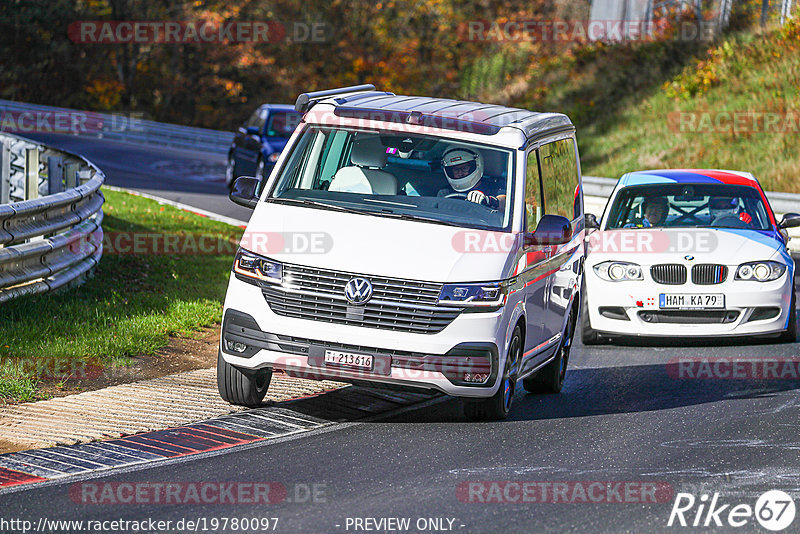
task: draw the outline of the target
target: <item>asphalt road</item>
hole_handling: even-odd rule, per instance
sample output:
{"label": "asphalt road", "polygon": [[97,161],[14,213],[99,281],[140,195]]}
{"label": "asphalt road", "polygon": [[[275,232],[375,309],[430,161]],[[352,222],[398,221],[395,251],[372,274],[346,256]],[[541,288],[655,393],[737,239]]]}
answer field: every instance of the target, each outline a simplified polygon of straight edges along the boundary
{"label": "asphalt road", "polygon": [[[398,532],[364,519],[409,518],[411,532],[656,532],[661,530],[767,532],[753,517],[745,518],[746,525],[735,529],[727,524],[729,510],[740,503],[752,506],[766,490],[783,490],[795,498],[800,497],[800,396],[800,380],[785,369],[797,369],[798,345],[723,339],[714,344],[690,342],[669,345],[642,342],[594,347],[574,346],[565,388],[560,395],[527,395],[519,387],[510,419],[499,423],[469,424],[461,414],[459,401],[447,398],[426,407],[366,423],[340,423],[325,430],[149,466],[27,487],[0,496],[3,518],[77,520],[172,520],[172,526],[156,530],[174,532],[178,520],[237,518],[280,518],[275,532]],[[288,498],[273,504],[82,504],[77,496],[88,482],[109,483],[228,482],[277,482],[287,488]],[[193,153],[81,142],[69,147],[67,140],[61,146],[82,152],[108,171],[109,183],[143,190],[224,213],[223,184],[197,183],[171,175],[152,178],[153,158],[173,158],[173,162],[189,161]],[[703,495],[719,494],[717,507],[728,504],[720,517],[724,527],[705,527],[707,502],[698,528],[666,527],[678,492],[692,493],[698,501],[684,516],[691,525]],[[784,378],[730,378],[731,368],[713,366],[714,358],[751,358],[794,359],[794,366],[778,367]],[[711,366],[682,368],[675,364],[677,358],[709,359]],[[526,483],[533,502],[524,502],[514,483]],[[441,529],[417,522],[444,518]],[[615,490],[590,493],[594,482]],[[613,502],[593,502],[582,490]],[[316,498],[308,497],[309,488],[316,488]],[[787,531],[797,532],[800,518]]]}
{"label": "asphalt road", "polygon": [[[458,532],[649,532],[665,530],[676,492],[720,494],[719,503],[754,505],[759,494],[776,488],[796,496],[800,490],[800,440],[798,436],[800,409],[799,380],[695,379],[678,377],[668,363],[677,357],[797,357],[797,345],[735,342],[718,346],[638,344],[624,346],[574,347],[567,383],[561,394],[537,396],[518,391],[510,420],[476,425],[463,420],[458,400],[446,399],[431,406],[370,423],[340,424],[326,431],[277,442],[92,478],[100,482],[179,482],[198,481],[279,482],[287,488],[289,500],[269,505],[76,505],[68,493],[75,480],[27,489],[0,497],[5,517],[97,520],[158,518],[176,521],[185,517],[279,517],[278,532],[355,532],[353,518],[409,517],[413,524],[420,518],[450,518]],[[626,483],[633,493],[618,502],[589,503],[571,495],[569,503],[471,502],[469,493],[459,493],[459,487],[477,480],[552,483],[572,481],[587,489],[593,481]],[[659,502],[637,502],[651,497],[636,490],[640,483],[650,483]],[[301,502],[313,483],[321,493],[314,502]],[[750,523],[736,531],[764,531],[751,517]],[[491,487],[474,492],[472,500],[490,496]],[[696,507],[685,517],[693,522]]]}

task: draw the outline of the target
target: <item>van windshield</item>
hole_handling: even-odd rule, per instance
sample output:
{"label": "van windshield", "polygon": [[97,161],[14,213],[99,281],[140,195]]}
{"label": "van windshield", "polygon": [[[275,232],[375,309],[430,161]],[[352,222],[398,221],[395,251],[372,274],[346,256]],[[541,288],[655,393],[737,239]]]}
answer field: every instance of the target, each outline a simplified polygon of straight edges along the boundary
{"label": "van windshield", "polygon": [[512,158],[511,151],[434,136],[401,134],[397,132],[311,126],[301,134],[268,197],[268,201],[301,203],[313,207],[354,211],[380,216],[412,219],[456,226],[510,232]]}

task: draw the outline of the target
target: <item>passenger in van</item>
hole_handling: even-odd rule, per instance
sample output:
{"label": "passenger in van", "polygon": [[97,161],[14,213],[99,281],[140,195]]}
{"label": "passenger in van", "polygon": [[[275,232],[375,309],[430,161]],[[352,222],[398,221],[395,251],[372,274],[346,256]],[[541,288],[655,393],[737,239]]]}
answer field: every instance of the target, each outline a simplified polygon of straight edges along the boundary
{"label": "passenger in van", "polygon": [[442,197],[453,195],[463,194],[468,201],[487,206],[492,209],[502,211],[505,207],[506,197],[504,185],[500,180],[483,175],[484,167],[483,157],[479,152],[464,148],[451,148],[444,152],[441,162],[442,167],[451,189],[446,188],[439,191],[437,196]]}

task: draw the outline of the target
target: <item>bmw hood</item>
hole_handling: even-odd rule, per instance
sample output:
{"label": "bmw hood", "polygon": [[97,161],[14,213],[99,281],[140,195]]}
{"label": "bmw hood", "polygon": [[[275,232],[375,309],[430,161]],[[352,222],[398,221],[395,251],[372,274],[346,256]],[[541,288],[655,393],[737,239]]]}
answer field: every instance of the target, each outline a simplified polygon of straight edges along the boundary
{"label": "bmw hood", "polygon": [[489,281],[507,278],[516,266],[508,251],[519,236],[513,234],[466,229],[452,226],[298,206],[260,202],[255,209],[241,242],[242,248],[281,262],[353,273],[434,282],[460,282]]}
{"label": "bmw hood", "polygon": [[587,260],[592,266],[607,260],[629,261],[645,266],[664,263],[689,263],[694,264],[707,263],[722,264],[732,266],[751,261],[788,258],[783,243],[777,238],[766,232],[742,229],[714,228],[672,228],[668,229],[626,229],[595,231],[587,239]]}

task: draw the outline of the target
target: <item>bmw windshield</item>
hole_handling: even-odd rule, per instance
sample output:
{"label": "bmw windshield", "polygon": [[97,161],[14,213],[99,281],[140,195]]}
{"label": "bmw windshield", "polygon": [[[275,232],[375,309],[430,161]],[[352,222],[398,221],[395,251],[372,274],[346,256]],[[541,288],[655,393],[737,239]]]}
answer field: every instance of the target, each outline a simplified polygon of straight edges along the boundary
{"label": "bmw windshield", "polygon": [[404,218],[463,227],[510,232],[511,209],[510,194],[513,158],[510,151],[466,142],[431,136],[328,127],[307,127],[295,145],[267,199],[273,202],[300,203],[306,206],[350,211],[378,216]]}
{"label": "bmw windshield", "polygon": [[619,192],[610,210],[606,229],[664,227],[662,228],[708,227],[768,230],[771,226],[768,211],[758,190],[750,186],[717,184],[652,184],[627,187]]}

